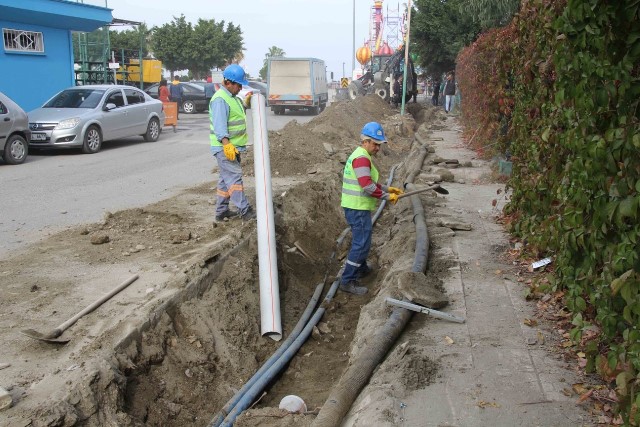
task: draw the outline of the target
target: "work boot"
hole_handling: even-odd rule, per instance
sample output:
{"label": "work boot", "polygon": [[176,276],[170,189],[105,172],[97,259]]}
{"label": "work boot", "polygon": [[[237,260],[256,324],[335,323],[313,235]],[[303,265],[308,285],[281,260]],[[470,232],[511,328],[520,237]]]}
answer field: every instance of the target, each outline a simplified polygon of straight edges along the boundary
{"label": "work boot", "polygon": [[346,284],[341,283],[338,288],[344,292],[345,292],[357,295],[363,295],[367,293],[368,289],[367,288],[362,286],[358,286],[358,282],[356,281],[352,281]]}
{"label": "work boot", "polygon": [[230,219],[239,216],[238,212],[228,210],[220,214],[215,216],[215,222],[222,222],[226,219]]}
{"label": "work boot", "polygon": [[358,278],[362,279],[368,277],[373,271],[373,269],[367,265],[364,265],[358,272]]}
{"label": "work boot", "polygon": [[258,217],[256,213],[250,205],[245,212],[245,213],[242,214],[241,217],[243,221],[249,221]]}

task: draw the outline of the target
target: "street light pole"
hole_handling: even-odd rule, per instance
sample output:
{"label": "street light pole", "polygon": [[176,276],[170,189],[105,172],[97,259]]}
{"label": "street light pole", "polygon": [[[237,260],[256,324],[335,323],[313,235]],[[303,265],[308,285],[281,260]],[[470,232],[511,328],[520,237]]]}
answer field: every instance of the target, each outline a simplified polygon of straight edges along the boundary
{"label": "street light pole", "polygon": [[[410,34],[411,16],[412,4],[411,0],[408,0],[408,14],[406,34],[405,49],[404,72],[402,92],[401,109],[400,115],[404,115],[405,107],[406,90],[407,74],[409,66],[409,54]],[[412,89],[417,90],[415,87]],[[414,86],[417,84],[414,82]]]}

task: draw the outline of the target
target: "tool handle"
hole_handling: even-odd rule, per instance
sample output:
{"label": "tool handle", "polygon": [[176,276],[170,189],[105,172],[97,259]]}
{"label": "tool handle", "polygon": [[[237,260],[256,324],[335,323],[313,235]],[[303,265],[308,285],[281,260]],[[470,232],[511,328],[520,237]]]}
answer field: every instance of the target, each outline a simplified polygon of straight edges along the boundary
{"label": "tool handle", "polygon": [[85,315],[91,312],[122,290],[138,279],[139,276],[136,274],[128,279],[93,303],[88,306],[71,318],[60,325],[57,329],[62,332],[74,324],[78,320]]}
{"label": "tool handle", "polygon": [[404,193],[398,196],[398,200],[399,199],[421,193],[431,190],[436,190],[434,189],[441,187],[438,185],[433,185],[435,186],[431,186],[424,188]]}

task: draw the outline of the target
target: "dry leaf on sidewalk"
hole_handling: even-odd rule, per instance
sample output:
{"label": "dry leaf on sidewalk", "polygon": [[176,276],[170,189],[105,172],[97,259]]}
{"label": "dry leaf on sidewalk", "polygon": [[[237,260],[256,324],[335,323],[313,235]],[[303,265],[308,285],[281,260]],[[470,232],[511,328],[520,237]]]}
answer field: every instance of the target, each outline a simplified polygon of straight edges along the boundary
{"label": "dry leaf on sidewalk", "polygon": [[444,339],[447,343],[448,344],[450,345],[454,343],[454,340],[448,336],[445,336]]}
{"label": "dry leaf on sidewalk", "polygon": [[478,402],[477,406],[484,409],[488,407],[499,408],[500,406],[498,403],[494,402],[489,402],[482,400]]}

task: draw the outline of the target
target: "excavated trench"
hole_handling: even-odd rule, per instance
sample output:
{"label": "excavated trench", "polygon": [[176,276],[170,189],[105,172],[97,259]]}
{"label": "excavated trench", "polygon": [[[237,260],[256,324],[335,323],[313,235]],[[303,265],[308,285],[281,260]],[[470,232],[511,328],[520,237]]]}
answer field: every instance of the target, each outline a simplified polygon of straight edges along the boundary
{"label": "excavated trench", "polygon": [[[153,328],[145,332],[140,342],[133,342],[116,355],[126,380],[120,422],[127,420],[133,425],[163,425],[168,426],[205,425],[209,420],[278,347],[279,343],[260,336],[259,290],[256,283],[258,265],[255,235],[252,235],[216,268],[204,278],[203,286],[206,290],[201,297],[187,301],[167,311]],[[318,284],[323,281],[326,270],[337,271],[335,263],[329,264],[329,256],[335,248],[335,239],[342,230],[342,218],[334,182],[311,182],[289,189],[277,202],[275,210],[282,318],[285,334],[293,328]],[[309,408],[321,406],[332,383],[339,375],[348,361],[347,352],[354,333],[359,314],[357,309],[338,309],[349,302],[345,296],[338,295],[329,310],[330,314],[313,337],[302,349],[276,384],[268,390],[261,403],[268,406],[277,406],[280,399],[287,394],[304,395]]]}
{"label": "excavated trench", "polygon": [[[258,265],[255,237],[251,237],[224,261],[218,274],[207,277],[204,285],[207,289],[201,297],[183,303],[166,313],[154,328],[146,332],[140,342],[130,344],[118,357],[126,379],[120,424],[170,426],[207,425],[213,416],[258,369],[280,344],[260,336],[258,291],[256,281]],[[335,240],[343,228],[342,212],[339,207],[337,183],[312,181],[288,190],[286,196],[276,204],[277,242],[294,242],[305,252],[283,243],[278,243],[278,253],[283,329],[287,335],[300,317],[317,284],[323,281],[327,269],[334,274],[339,270],[338,262],[329,262],[329,255],[335,250]],[[292,394],[302,397],[309,411],[318,412],[349,363],[354,339],[363,340],[363,325],[358,325],[362,309],[375,295],[372,291],[365,297],[357,298],[339,292],[332,301],[319,326],[281,374],[267,388],[256,407],[275,408],[284,396]],[[374,242],[384,263],[392,266],[397,253],[412,253],[412,226],[408,220],[386,212],[379,222]],[[411,373],[403,379],[407,388],[428,383],[437,371],[435,364],[424,356],[409,349],[400,360],[391,361]],[[408,287],[417,280],[427,280],[437,289],[440,278],[452,265],[446,261],[434,259],[430,262],[431,273],[427,278],[406,273],[386,275],[387,288],[401,282]],[[314,417],[286,418],[276,410],[271,416],[267,410],[254,419],[250,416],[237,419],[236,426],[267,425],[310,425]],[[373,324],[388,315],[389,309],[378,306],[363,314]],[[366,282],[374,291],[382,277],[371,277]],[[348,249],[348,238],[337,253],[341,259]],[[377,264],[375,252],[371,258]],[[332,280],[330,275],[325,292]]]}

